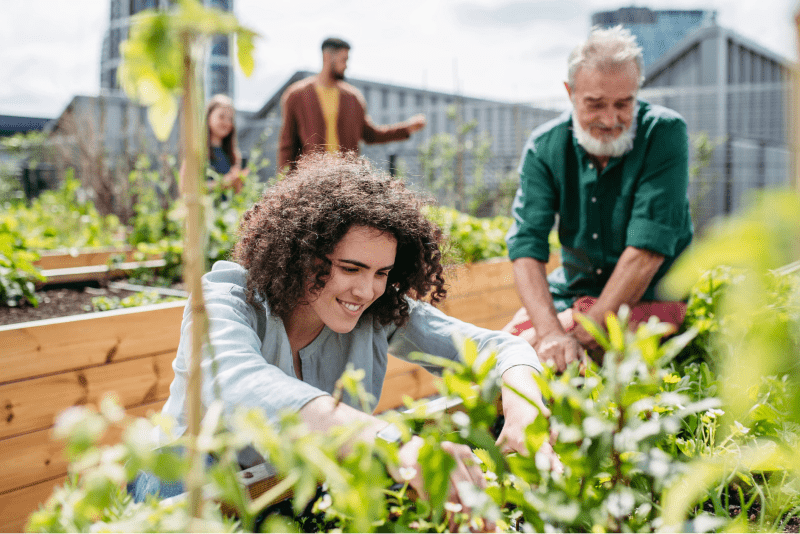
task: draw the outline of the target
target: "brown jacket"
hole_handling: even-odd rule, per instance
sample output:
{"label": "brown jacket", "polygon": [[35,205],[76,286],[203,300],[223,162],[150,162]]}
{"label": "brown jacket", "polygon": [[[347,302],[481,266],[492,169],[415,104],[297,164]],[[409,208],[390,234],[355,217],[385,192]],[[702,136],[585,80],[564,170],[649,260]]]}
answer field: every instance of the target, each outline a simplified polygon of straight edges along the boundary
{"label": "brown jacket", "polygon": [[[324,150],[326,128],[319,101],[314,85],[318,76],[312,76],[291,85],[284,93],[281,99],[282,113],[282,124],[278,152],[278,170],[282,169],[287,165],[293,166],[295,161],[304,153]],[[337,125],[339,142],[342,151],[352,151],[358,153],[361,139],[368,144],[388,142],[407,139],[410,135],[407,126],[403,123],[376,127],[366,113],[366,102],[362,94],[352,85],[341,81],[337,84],[340,90],[339,109]]]}

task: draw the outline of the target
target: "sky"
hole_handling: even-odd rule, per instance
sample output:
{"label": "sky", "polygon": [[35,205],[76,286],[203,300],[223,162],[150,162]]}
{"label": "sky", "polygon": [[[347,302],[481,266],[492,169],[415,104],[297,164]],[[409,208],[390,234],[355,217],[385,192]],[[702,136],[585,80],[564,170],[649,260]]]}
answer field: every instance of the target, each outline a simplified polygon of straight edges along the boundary
{"label": "sky", "polygon": [[[237,70],[235,85],[236,108],[244,110],[258,110],[296,70],[318,70],[321,65],[320,42],[327,36],[340,36],[352,44],[347,74],[352,77],[485,98],[558,106],[566,104],[563,87],[568,51],[588,34],[591,13],[631,5],[656,9],[696,9],[717,10],[717,23],[792,61],[797,59],[796,31],[793,25],[793,15],[800,5],[797,0],[614,1],[610,0],[303,0],[296,2],[270,0],[234,0],[235,12],[241,23],[261,34],[256,44],[256,69],[249,79]],[[102,39],[109,21],[109,0],[0,0],[0,114],[55,118],[75,95],[96,95],[99,91],[99,64]]]}

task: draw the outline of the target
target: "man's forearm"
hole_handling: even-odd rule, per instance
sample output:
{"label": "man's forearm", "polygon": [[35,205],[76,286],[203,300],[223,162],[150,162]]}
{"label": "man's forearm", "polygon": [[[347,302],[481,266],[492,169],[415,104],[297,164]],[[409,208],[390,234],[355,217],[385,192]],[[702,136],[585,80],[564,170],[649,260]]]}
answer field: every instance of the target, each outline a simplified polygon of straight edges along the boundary
{"label": "man's forearm", "polygon": [[664,260],[664,256],[647,250],[628,246],[623,252],[615,268],[595,304],[587,314],[592,319],[599,324],[605,324],[605,317],[608,312],[617,313],[622,303],[632,307],[637,304],[647,289]]}
{"label": "man's forearm", "polygon": [[529,316],[539,339],[551,333],[565,333],[558,318],[548,284],[546,274],[546,264],[533,258],[522,257],[513,261],[513,267],[516,289]]}

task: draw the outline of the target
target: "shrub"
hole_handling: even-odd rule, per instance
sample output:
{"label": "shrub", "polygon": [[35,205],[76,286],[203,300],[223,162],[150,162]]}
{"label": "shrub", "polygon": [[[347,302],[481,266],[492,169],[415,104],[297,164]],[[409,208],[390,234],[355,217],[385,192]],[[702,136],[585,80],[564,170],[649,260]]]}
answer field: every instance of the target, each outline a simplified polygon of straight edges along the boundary
{"label": "shrub", "polygon": [[39,305],[35,293],[35,287],[34,282],[44,280],[40,270],[32,264],[38,259],[38,254],[28,250],[22,237],[18,230],[18,222],[12,215],[5,215],[0,220],[0,304],[10,306],[16,306],[26,300],[35,306]]}

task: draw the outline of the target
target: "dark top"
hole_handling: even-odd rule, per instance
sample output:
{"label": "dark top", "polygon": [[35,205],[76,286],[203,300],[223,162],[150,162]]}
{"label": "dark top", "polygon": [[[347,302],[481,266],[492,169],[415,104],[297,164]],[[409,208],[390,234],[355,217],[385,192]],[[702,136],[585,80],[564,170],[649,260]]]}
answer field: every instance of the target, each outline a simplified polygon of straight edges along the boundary
{"label": "dark top", "polygon": [[222,147],[212,146],[209,158],[209,163],[212,169],[219,174],[224,175],[230,171],[231,163],[229,160]]}

